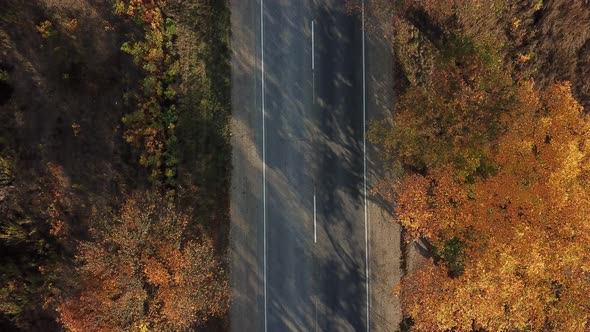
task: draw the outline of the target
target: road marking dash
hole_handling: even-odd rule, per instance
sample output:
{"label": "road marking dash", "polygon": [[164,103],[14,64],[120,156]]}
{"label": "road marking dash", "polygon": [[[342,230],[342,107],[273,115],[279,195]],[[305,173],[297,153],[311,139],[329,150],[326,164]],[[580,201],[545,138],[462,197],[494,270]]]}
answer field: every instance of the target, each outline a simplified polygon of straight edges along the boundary
{"label": "road marking dash", "polygon": [[315,331],[317,332],[318,330],[318,314],[317,301],[318,300],[314,301],[315,305]]}
{"label": "road marking dash", "polygon": [[314,229],[314,243],[317,243],[317,226],[316,207],[316,195],[315,190],[314,188],[313,203],[313,211]]}
{"label": "road marking dash", "polygon": [[315,49],[314,44],[315,46],[314,39],[314,20],[312,20],[311,23],[311,37],[312,59],[312,70],[316,69],[315,68]]}

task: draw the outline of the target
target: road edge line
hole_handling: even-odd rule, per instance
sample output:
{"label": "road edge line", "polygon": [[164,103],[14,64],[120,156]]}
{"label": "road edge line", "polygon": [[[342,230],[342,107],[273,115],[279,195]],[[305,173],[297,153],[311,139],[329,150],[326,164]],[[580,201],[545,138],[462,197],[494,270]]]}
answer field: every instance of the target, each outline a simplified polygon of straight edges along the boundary
{"label": "road edge line", "polygon": [[262,153],[263,161],[262,159],[263,187],[263,263],[264,305],[264,331],[267,332],[267,260],[266,249],[267,245],[266,222],[267,215],[266,202],[266,149],[265,142],[266,138],[265,129],[265,84],[264,61],[264,0],[260,0],[260,25],[261,47],[261,102],[262,124]]}
{"label": "road edge line", "polygon": [[365,231],[365,256],[366,266],[365,270],[366,276],[366,328],[367,332],[370,332],[370,275],[369,262],[368,227],[367,194],[367,159],[366,152],[367,154],[366,143],[366,63],[365,31],[365,0],[362,0],[361,9],[362,39],[362,60],[363,64],[362,69],[363,105],[363,161],[364,183],[364,209]]}

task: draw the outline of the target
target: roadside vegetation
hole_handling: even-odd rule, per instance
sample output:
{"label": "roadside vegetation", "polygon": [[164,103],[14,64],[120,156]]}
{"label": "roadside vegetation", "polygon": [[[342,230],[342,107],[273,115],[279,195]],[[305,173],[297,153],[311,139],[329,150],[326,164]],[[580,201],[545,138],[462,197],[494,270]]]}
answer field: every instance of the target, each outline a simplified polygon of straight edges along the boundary
{"label": "roadside vegetation", "polygon": [[39,0],[31,1],[5,0],[0,5],[0,142],[0,246],[3,261],[0,277],[0,331],[48,331],[226,331],[228,324],[226,316],[229,305],[226,253],[228,227],[229,145],[229,10],[226,1],[190,0],[123,0],[93,1]]}
{"label": "roadside vegetation", "polygon": [[[588,54],[587,49],[569,36],[577,26],[583,31],[589,31],[588,9],[558,1],[407,1],[375,1],[370,9],[375,19],[373,26],[390,39],[398,70],[395,107],[390,118],[371,124],[370,139],[382,149],[389,174],[374,191],[395,209],[395,221],[403,225],[407,240],[425,240],[431,258],[422,262],[417,270],[406,275],[399,288],[405,319],[400,329],[418,331],[586,331],[590,326],[589,289],[590,260],[586,252],[590,245],[590,149],[590,120],[584,107],[589,102],[585,87],[586,77],[556,69],[546,54],[557,56],[552,60],[569,64],[578,62],[560,48],[549,47],[546,38],[578,48],[579,54]],[[578,13],[570,18],[555,13],[558,9]],[[561,29],[562,35],[546,35],[547,29]]]}
{"label": "roadside vegetation", "polygon": [[138,92],[127,96],[136,103],[135,110],[124,117],[122,121],[126,127],[124,134],[126,141],[141,149],[140,164],[150,169],[150,178],[156,186],[165,185],[169,188],[173,188],[175,184],[177,159],[175,128],[177,124],[176,93],[173,85],[178,80],[179,64],[173,39],[176,32],[176,24],[173,19],[166,15],[167,0],[156,0],[152,1],[136,2],[115,1],[115,14],[126,16],[143,29],[142,36],[138,38],[131,34],[131,41],[124,43],[121,47],[122,51],[131,55],[135,64],[142,70],[144,76]]}

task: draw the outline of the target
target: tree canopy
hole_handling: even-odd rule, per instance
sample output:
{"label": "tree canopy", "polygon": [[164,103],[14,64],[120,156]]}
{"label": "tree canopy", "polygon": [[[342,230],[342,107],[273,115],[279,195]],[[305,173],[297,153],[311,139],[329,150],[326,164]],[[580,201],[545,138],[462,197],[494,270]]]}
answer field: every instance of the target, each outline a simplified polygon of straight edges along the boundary
{"label": "tree canopy", "polygon": [[572,93],[571,83],[551,78],[551,83],[536,84],[534,68],[528,65],[535,53],[524,53],[526,41],[534,32],[526,31],[520,18],[543,9],[543,1],[513,2],[505,1],[407,1],[399,2],[377,1],[371,7],[383,23],[378,27],[390,38],[401,72],[407,80],[401,85],[392,118],[372,124],[368,138],[381,147],[386,164],[392,176],[382,179],[375,190],[394,208],[394,218],[404,227],[409,239],[424,239],[429,247],[431,260],[403,278],[399,287],[404,315],[412,318],[416,331],[584,331],[590,327],[590,260],[587,254],[590,243],[590,200],[589,171],[590,119]]}
{"label": "tree canopy", "polygon": [[473,177],[451,162],[429,168],[427,174],[409,174],[383,192],[396,206],[396,217],[414,238],[425,238],[437,248],[437,260],[405,278],[402,287],[404,306],[419,330],[448,330],[469,331],[482,328],[486,330],[540,330],[548,328],[564,331],[583,331],[590,317],[590,259],[586,250],[590,245],[590,182],[590,120],[572,94],[569,83],[554,84],[545,92],[537,92],[530,82],[521,85],[522,99],[518,109],[502,118],[502,127],[507,128],[492,143],[484,155],[496,168],[484,176]]}
{"label": "tree canopy", "polygon": [[136,195],[126,201],[118,215],[107,214],[97,217],[91,240],[80,243],[78,258],[81,264],[78,273],[79,288],[71,298],[63,302],[58,309],[61,321],[69,331],[126,331],[131,330],[148,331],[183,331],[207,321],[210,317],[223,315],[229,304],[228,286],[219,260],[210,241],[203,234],[201,238],[194,238],[187,232],[188,215],[176,211],[170,203],[147,196]]}

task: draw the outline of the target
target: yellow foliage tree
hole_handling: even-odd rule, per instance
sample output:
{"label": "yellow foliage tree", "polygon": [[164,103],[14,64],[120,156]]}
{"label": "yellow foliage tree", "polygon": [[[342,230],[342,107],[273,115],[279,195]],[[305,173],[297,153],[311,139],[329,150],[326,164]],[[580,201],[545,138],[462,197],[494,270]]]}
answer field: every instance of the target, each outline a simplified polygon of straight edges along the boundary
{"label": "yellow foliage tree", "polygon": [[[440,259],[405,277],[401,289],[405,312],[414,318],[416,329],[422,331],[470,331],[480,329],[491,331],[523,331],[527,330],[584,331],[589,328],[590,312],[590,186],[590,119],[572,95],[569,83],[555,84],[542,93],[535,90],[532,83],[523,83],[519,90],[519,109],[502,116],[504,130],[491,145],[486,156],[496,164],[495,171],[487,176],[469,177],[451,162],[430,168],[426,175],[410,174],[383,192],[396,206],[396,216],[414,238],[425,238],[437,248]],[[454,244],[455,252],[451,259],[445,256]]]}

